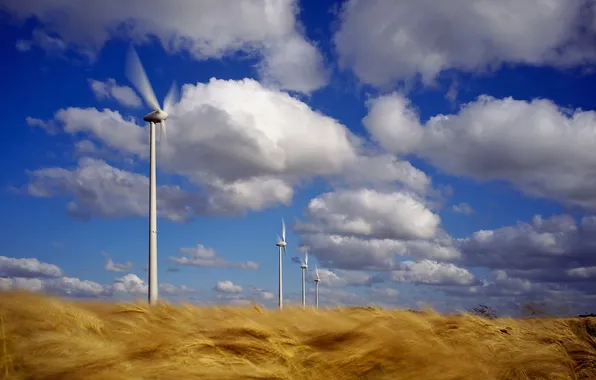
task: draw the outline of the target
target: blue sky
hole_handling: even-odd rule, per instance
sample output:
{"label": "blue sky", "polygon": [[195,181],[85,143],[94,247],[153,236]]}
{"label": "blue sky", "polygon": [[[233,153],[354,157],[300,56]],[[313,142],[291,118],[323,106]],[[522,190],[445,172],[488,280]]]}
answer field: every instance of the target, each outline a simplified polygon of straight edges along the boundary
{"label": "blue sky", "polygon": [[289,227],[284,287],[286,300],[299,303],[300,271],[290,258],[306,248],[321,268],[322,305],[375,303],[386,306],[419,307],[423,302],[445,311],[486,303],[514,315],[524,303],[539,302],[569,313],[590,312],[594,307],[596,262],[592,257],[596,175],[596,102],[590,91],[596,87],[594,38],[596,26],[585,14],[594,8],[593,0],[555,1],[550,8],[530,0],[494,2],[446,1],[437,7],[428,1],[295,1],[230,3],[182,2],[179,9],[169,9],[166,1],[130,2],[123,8],[108,0],[93,11],[66,0],[49,3],[0,0],[2,70],[5,138],[0,141],[5,164],[0,174],[2,197],[0,284],[3,289],[23,288],[76,297],[137,298],[146,295],[147,217],[148,134],[141,116],[150,111],[125,75],[126,50],[134,44],[160,103],[174,80],[182,93],[168,120],[168,145],[158,159],[158,255],[163,299],[241,303],[253,300],[274,306],[277,295],[277,257],[275,243],[283,216]]}

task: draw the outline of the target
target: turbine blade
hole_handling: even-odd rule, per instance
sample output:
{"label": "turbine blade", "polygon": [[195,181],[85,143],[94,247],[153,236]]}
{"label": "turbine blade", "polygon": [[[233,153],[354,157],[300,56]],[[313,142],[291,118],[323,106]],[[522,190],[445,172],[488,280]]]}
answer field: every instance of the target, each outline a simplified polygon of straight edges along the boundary
{"label": "turbine blade", "polygon": [[127,70],[126,74],[131,83],[132,83],[143,98],[148,106],[156,110],[161,110],[159,103],[151,86],[141,62],[133,46],[131,45],[128,55],[127,64]]}
{"label": "turbine blade", "polygon": [[170,112],[173,105],[178,102],[178,94],[176,82],[174,81],[171,86],[165,98],[164,97],[163,109],[166,113]]}
{"label": "turbine blade", "polygon": [[163,158],[164,152],[165,147],[166,149],[167,141],[165,121],[166,120],[162,120],[160,124],[160,133],[159,146],[159,150],[160,160],[162,156]]}
{"label": "turbine blade", "polygon": [[308,252],[305,252],[305,264],[307,267],[308,263]]}
{"label": "turbine blade", "polygon": [[318,265],[315,266],[316,278],[320,280],[318,268]]}
{"label": "turbine blade", "polygon": [[286,246],[283,247],[284,253],[284,254],[288,255],[287,254]]}
{"label": "turbine blade", "polygon": [[282,216],[282,241],[286,242],[286,229],[285,222]]}
{"label": "turbine blade", "polygon": [[167,144],[167,137],[165,120],[162,120],[160,124],[160,144]]}

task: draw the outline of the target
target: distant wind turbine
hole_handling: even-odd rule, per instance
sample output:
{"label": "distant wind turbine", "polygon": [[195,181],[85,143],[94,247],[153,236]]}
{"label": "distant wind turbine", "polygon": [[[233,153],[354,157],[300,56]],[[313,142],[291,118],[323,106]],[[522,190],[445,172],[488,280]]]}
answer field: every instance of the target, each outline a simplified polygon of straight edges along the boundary
{"label": "distant wind turbine", "polygon": [[302,284],[302,305],[303,309],[306,305],[305,276],[306,271],[308,271],[308,252],[305,252],[305,259],[303,262],[301,259],[301,264]]}
{"label": "distant wind turbine", "polygon": [[279,308],[282,309],[283,307],[283,299],[282,278],[282,248],[283,252],[287,254],[286,247],[287,246],[286,239],[286,228],[285,223],[282,217],[282,234],[281,239],[278,235],[278,241],[276,244],[277,248],[278,246],[279,256]]}
{"label": "distant wind turbine", "polygon": [[149,123],[150,129],[150,171],[149,180],[150,184],[149,189],[149,240],[148,301],[150,305],[155,304],[158,300],[157,257],[156,203],[156,156],[155,147],[156,141],[155,124],[160,123],[160,144],[166,142],[166,132],[165,121],[169,115],[168,113],[175,102],[176,94],[176,86],[174,82],[164,100],[164,109],[161,108],[135,49],[131,46],[128,56],[127,63],[127,77],[144,99],[147,105],[153,109],[153,111],[144,116],[143,120]]}
{"label": "distant wind turbine", "polygon": [[319,304],[319,286],[320,280],[318,268],[318,265],[315,265],[315,272],[316,276],[314,281],[315,283],[315,305],[318,310]]}

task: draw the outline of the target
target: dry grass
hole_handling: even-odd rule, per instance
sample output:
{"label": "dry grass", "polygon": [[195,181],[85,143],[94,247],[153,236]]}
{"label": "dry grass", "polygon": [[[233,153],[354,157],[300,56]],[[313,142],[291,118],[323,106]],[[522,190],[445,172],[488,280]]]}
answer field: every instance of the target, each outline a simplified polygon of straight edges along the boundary
{"label": "dry grass", "polygon": [[420,313],[371,309],[320,310],[288,308],[282,312],[251,307],[202,307],[162,304],[150,310],[141,303],[76,303],[39,295],[12,292],[0,294],[0,376],[6,379],[30,380],[55,379],[66,380],[217,379],[372,379],[477,380],[506,379],[596,379],[596,321],[588,319],[485,320],[468,315],[447,317],[431,312]]}

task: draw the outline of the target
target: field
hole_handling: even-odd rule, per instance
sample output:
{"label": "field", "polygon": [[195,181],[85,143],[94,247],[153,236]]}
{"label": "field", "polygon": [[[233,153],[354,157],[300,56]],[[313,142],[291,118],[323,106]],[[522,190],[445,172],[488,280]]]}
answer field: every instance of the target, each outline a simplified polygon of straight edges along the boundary
{"label": "field", "polygon": [[141,302],[124,304],[73,302],[45,296],[16,292],[0,293],[1,340],[0,375],[3,379],[59,380],[224,379],[314,379],[434,380],[551,379],[596,379],[596,319],[497,319],[491,321],[469,315],[442,316],[431,311],[421,312],[374,309],[344,309],[322,310],[287,308],[282,311],[262,309],[258,306],[238,307],[202,307],[162,304],[150,310]]}

